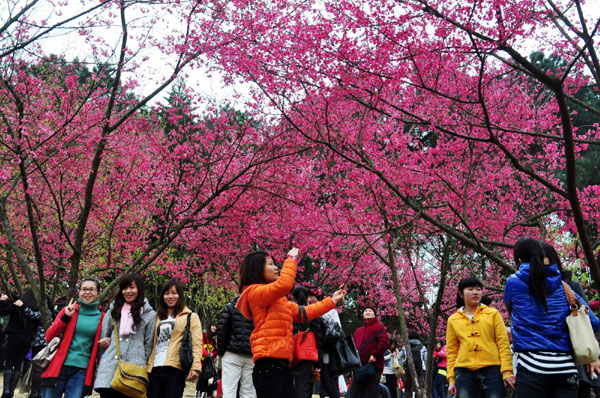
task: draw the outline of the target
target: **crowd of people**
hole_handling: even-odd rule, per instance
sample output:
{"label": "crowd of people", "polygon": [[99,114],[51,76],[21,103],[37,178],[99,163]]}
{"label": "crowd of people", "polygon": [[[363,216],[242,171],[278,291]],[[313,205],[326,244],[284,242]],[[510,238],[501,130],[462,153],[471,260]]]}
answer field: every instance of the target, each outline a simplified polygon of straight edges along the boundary
{"label": "crowd of people", "polygon": [[[1,357],[4,373],[2,398],[13,398],[18,381],[23,378],[27,356],[40,354],[47,360],[43,368],[29,367],[30,398],[82,398],[94,390],[103,398],[121,397],[182,398],[187,381],[196,381],[196,398],[219,396],[226,398],[310,398],[316,393],[322,397],[412,398],[425,384],[428,353],[422,335],[411,329],[403,346],[390,335],[378,317],[377,308],[368,305],[361,310],[362,324],[350,339],[356,362],[351,373],[343,375],[338,366],[340,342],[346,342],[337,308],[347,295],[345,286],[325,298],[305,287],[295,287],[298,249],[293,248],[279,270],[271,254],[264,251],[251,252],[243,260],[240,267],[239,295],[226,304],[216,324],[211,323],[204,331],[199,316],[186,306],[184,286],[173,278],[161,287],[156,312],[145,297],[144,279],[140,274],[125,275],[106,313],[99,308],[100,281],[86,277],[80,282],[79,297],[60,310],[46,331],[42,325],[40,308],[31,290],[13,302],[5,295],[0,296],[0,315],[8,320],[4,328],[5,342]],[[577,310],[575,302],[588,307],[589,322],[596,332],[600,322],[589,306],[583,290],[562,267],[560,258],[552,246],[531,238],[524,238],[515,243],[514,258],[518,271],[507,279],[503,300],[510,319],[510,328],[506,326],[501,314],[483,294],[484,283],[473,276],[465,277],[458,284],[455,312],[447,320],[445,341],[436,340],[431,373],[431,396],[435,398],[504,398],[507,394],[519,398],[588,398],[595,387],[599,386],[600,362],[595,356],[581,365],[575,356],[566,318]],[[131,394],[114,382],[120,377],[142,378],[144,388]],[[137,369],[133,377],[124,367],[124,363]]]}

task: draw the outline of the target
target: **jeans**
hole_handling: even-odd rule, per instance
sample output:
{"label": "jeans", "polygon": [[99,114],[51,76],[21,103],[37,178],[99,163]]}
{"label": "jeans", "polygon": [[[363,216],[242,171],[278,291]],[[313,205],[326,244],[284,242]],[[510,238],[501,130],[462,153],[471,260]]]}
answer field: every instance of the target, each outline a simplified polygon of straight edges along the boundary
{"label": "jeans", "polygon": [[253,360],[251,355],[245,355],[226,351],[222,358],[222,386],[223,398],[236,398],[239,384],[239,397],[256,398],[256,393],[252,379],[252,374],[254,366]]}
{"label": "jeans", "polygon": [[292,378],[289,372],[289,361],[275,358],[261,358],[256,361],[253,370],[252,378],[256,392],[258,398],[288,398],[293,396]]}
{"label": "jeans", "polygon": [[87,370],[85,369],[64,365],[63,365],[56,380],[56,384],[52,387],[44,387],[42,394],[43,398],[60,398],[64,395],[65,398],[82,398]]}
{"label": "jeans", "polygon": [[181,398],[183,395],[185,387],[186,372],[173,367],[165,366],[158,367],[154,367],[149,375],[148,398]]}
{"label": "jeans", "polygon": [[577,374],[564,374],[552,375],[540,374],[532,372],[519,365],[518,367],[515,388],[515,398],[576,398],[578,395],[578,378]]}
{"label": "jeans", "polygon": [[457,398],[466,398],[477,397],[480,389],[483,391],[485,398],[504,398],[505,394],[504,384],[499,365],[485,367],[474,371],[463,368],[455,368],[456,378]]}
{"label": "jeans", "polygon": [[434,375],[432,383],[432,392],[433,398],[446,398],[446,377],[443,375],[438,373]]}

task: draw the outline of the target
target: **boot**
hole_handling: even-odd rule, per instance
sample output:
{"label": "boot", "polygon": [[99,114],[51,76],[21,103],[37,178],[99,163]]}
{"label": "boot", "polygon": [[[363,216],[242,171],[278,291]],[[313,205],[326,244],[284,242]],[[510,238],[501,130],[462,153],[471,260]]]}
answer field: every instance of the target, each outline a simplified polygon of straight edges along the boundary
{"label": "boot", "polygon": [[11,389],[13,373],[14,373],[12,369],[8,369],[4,371],[3,390],[3,392],[1,398],[11,398],[11,392],[10,394]]}
{"label": "boot", "polygon": [[41,389],[42,373],[34,370],[32,370],[32,380],[31,389],[30,393],[28,397],[31,398],[41,398],[42,396]]}
{"label": "boot", "polygon": [[19,371],[13,371],[13,373],[10,388],[10,394],[9,398],[13,398],[16,387],[20,378],[21,372]]}

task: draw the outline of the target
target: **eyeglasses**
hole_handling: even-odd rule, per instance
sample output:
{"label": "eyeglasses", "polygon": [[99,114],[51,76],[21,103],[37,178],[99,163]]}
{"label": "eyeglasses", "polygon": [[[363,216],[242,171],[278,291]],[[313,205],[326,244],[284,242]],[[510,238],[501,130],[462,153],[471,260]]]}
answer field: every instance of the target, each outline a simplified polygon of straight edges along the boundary
{"label": "eyeglasses", "polygon": [[93,293],[97,291],[97,289],[95,288],[81,288],[80,291],[84,293]]}

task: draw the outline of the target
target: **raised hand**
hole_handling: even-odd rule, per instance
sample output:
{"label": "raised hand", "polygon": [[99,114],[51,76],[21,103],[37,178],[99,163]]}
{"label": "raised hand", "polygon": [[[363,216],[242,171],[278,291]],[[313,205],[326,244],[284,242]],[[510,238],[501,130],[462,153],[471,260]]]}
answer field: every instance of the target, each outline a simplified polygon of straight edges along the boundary
{"label": "raised hand", "polygon": [[299,250],[298,248],[294,247],[287,253],[288,257],[294,258],[294,259],[298,258]]}
{"label": "raised hand", "polygon": [[65,307],[65,314],[68,316],[72,316],[75,312],[77,302],[73,300],[75,299],[71,299],[68,306]]}

